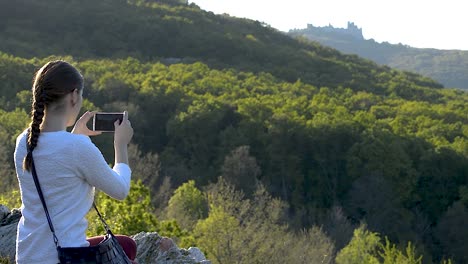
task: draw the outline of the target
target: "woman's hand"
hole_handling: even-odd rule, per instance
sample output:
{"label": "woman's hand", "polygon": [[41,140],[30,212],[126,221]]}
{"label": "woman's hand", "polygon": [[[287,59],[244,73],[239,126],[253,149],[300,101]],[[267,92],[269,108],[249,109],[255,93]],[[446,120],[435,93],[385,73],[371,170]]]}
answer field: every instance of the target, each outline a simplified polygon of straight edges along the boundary
{"label": "woman's hand", "polygon": [[88,136],[94,136],[99,135],[103,132],[98,131],[94,131],[90,130],[87,126],[87,124],[92,117],[97,113],[88,111],[82,115],[75,124],[74,128],[72,129],[71,133],[78,134],[82,134]]}
{"label": "woman's hand", "polygon": [[119,124],[119,119],[114,123],[115,129],[114,139],[115,159],[115,163],[124,163],[129,164],[128,159],[128,154],[127,147],[133,135],[133,129],[129,120],[128,119],[128,112],[124,110],[123,120]]}
{"label": "woman's hand", "polygon": [[117,147],[118,146],[128,145],[133,135],[133,129],[129,120],[128,119],[128,112],[124,111],[122,123],[121,121],[119,125],[119,120],[117,120],[114,124],[115,128],[114,143]]}

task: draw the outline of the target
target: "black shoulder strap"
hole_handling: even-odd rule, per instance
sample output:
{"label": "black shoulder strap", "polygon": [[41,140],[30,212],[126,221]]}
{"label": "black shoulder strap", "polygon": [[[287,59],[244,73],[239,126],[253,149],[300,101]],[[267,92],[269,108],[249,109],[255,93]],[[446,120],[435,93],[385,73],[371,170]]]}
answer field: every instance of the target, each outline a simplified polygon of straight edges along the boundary
{"label": "black shoulder strap", "polygon": [[49,227],[53,235],[54,243],[58,249],[59,245],[57,237],[55,233],[55,230],[50,217],[46,204],[41,188],[37,175],[33,157],[32,152],[28,152],[28,155],[31,155],[32,167],[32,174],[36,188],[38,193],[48,221]]}
{"label": "black shoulder strap", "polygon": [[107,232],[111,232],[110,228],[109,227],[100,213],[94,201],[93,202],[93,206],[98,215],[100,219],[103,224],[104,227]]}

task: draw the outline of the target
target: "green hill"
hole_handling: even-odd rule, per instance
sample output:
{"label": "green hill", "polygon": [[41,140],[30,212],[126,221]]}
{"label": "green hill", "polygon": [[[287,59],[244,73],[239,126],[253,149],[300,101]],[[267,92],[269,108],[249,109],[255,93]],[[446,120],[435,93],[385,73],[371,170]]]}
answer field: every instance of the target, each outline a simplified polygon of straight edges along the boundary
{"label": "green hill", "polygon": [[70,55],[76,58],[125,58],[129,56],[145,61],[154,61],[163,58],[170,58],[187,62],[202,61],[215,68],[233,67],[239,70],[255,72],[268,72],[284,80],[291,81],[301,80],[319,87],[334,87],[341,86],[356,89],[384,93],[388,82],[394,78],[404,79],[411,83],[428,87],[440,87],[442,86],[426,78],[412,74],[398,72],[354,56],[344,55],[336,50],[312,43],[297,41],[257,21],[217,15],[204,11],[193,5],[129,4],[124,0],[99,0],[44,1],[22,0],[14,1],[0,0],[0,50],[7,53],[28,58],[37,56],[42,57],[53,55]]}
{"label": "green hill", "polygon": [[394,68],[418,73],[436,80],[441,83],[446,87],[468,89],[468,51],[454,50],[420,49],[401,44],[395,45],[387,42],[379,43],[371,39],[363,39],[362,32],[356,31],[355,24],[350,24],[347,29],[342,29],[330,27],[315,27],[309,24],[308,28],[291,30],[288,34],[294,37],[305,37],[308,39],[336,49],[347,54],[354,54],[371,60],[383,65],[387,65]]}
{"label": "green hill", "polygon": [[[84,108],[117,111],[128,109],[136,133],[130,153],[134,178],[139,179],[150,189],[153,204],[163,216],[173,190],[190,180],[208,193],[214,193],[212,184],[221,176],[255,205],[250,210],[250,229],[268,234],[272,229],[256,227],[255,223],[275,219],[269,224],[287,223],[289,233],[319,225],[330,238],[336,250],[346,247],[358,223],[365,222],[369,229],[389,238],[400,246],[411,240],[428,263],[437,263],[448,256],[463,264],[468,243],[462,223],[468,220],[468,93],[453,89],[441,89],[441,85],[417,74],[393,69],[307,41],[293,39],[258,22],[213,14],[195,6],[164,4],[136,4],[118,0],[46,1],[0,1],[0,139],[6,143],[0,146],[1,174],[0,192],[16,187],[12,155],[15,137],[28,123],[31,78],[35,69],[52,58],[63,57],[77,66],[85,76]],[[223,219],[243,227],[246,213],[241,203],[225,192],[224,196],[208,197],[227,207],[213,208],[214,218]],[[112,135],[105,135],[93,139],[108,159],[112,160]],[[261,184],[269,194],[278,199],[267,205],[257,195],[256,184]],[[261,241],[255,232],[249,238],[238,236],[238,244],[244,246],[246,239]],[[206,229],[218,222],[207,218]],[[259,254],[253,245],[248,245],[253,254]]]}

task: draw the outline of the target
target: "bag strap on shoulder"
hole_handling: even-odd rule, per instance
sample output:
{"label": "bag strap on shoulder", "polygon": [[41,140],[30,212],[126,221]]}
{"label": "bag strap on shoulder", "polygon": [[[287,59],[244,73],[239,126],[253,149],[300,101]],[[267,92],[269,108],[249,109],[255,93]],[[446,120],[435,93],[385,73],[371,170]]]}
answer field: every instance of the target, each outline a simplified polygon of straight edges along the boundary
{"label": "bag strap on shoulder", "polygon": [[38,179],[36,170],[32,153],[32,150],[30,153],[28,150],[28,155],[32,156],[31,157],[32,169],[32,174],[35,185],[38,193],[48,221],[49,227],[53,235],[54,242],[57,248],[59,248],[59,244],[57,236],[56,236],[54,227],[51,220],[43,194],[40,184]]}

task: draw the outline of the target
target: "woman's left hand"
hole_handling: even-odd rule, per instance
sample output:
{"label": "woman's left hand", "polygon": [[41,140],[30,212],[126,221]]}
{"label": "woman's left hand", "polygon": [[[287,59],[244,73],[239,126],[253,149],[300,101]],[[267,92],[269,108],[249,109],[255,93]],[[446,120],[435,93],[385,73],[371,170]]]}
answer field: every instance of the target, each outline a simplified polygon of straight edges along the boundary
{"label": "woman's left hand", "polygon": [[92,117],[97,113],[88,111],[82,115],[75,124],[75,125],[71,133],[78,134],[82,134],[88,136],[94,136],[99,135],[103,132],[98,131],[94,131],[90,130],[87,126],[87,124]]}

